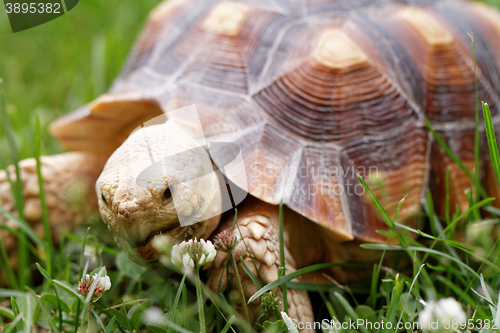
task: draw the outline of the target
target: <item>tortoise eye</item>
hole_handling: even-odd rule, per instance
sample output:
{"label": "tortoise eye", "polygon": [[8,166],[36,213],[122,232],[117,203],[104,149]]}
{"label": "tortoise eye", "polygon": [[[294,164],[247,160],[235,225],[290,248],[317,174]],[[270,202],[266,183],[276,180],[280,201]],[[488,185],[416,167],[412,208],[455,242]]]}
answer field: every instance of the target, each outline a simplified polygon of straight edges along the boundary
{"label": "tortoise eye", "polygon": [[163,195],[164,200],[165,199],[170,199],[172,196],[171,190],[168,186]]}
{"label": "tortoise eye", "polygon": [[101,198],[106,205],[107,207],[108,205],[108,203],[104,195],[105,194],[101,194]]}

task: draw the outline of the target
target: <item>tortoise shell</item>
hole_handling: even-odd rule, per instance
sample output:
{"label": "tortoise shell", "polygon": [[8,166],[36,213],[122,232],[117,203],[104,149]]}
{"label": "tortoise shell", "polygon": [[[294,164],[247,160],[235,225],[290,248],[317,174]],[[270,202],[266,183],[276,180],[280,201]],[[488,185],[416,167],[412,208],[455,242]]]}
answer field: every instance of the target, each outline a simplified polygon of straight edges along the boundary
{"label": "tortoise shell", "polygon": [[[365,177],[389,212],[394,211],[400,199],[407,197],[398,219],[413,224],[427,190],[432,189],[438,213],[444,210],[446,169],[450,169],[450,207],[465,207],[468,203],[464,192],[470,185],[468,178],[446,155],[425,126],[424,119],[428,119],[438,134],[470,170],[474,166],[475,82],[470,33],[473,33],[476,53],[479,99],[488,102],[497,123],[500,82],[500,14],[480,3],[449,1],[288,0],[258,1],[169,0],[162,3],[151,13],[122,73],[106,95],[52,124],[51,130],[66,148],[111,154],[138,125],[164,112],[194,104],[198,111],[206,139],[236,143],[240,146],[246,169],[231,178],[235,184],[244,187],[255,197],[272,204],[284,203],[293,210],[322,225],[344,240],[385,241],[375,230],[387,228],[369,201],[357,179],[357,174]],[[492,171],[486,154],[482,154],[481,171],[487,180]],[[191,120],[181,114],[172,117],[189,130]]]}

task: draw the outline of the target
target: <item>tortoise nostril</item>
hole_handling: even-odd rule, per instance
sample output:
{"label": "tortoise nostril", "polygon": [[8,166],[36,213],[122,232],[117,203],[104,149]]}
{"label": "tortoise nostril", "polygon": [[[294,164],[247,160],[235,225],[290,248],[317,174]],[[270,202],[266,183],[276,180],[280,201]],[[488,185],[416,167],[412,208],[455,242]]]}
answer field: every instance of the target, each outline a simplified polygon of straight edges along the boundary
{"label": "tortoise nostril", "polygon": [[171,198],[172,196],[171,190],[170,187],[166,187],[168,188],[164,191],[163,198],[165,200],[167,200]]}
{"label": "tortoise nostril", "polygon": [[135,204],[130,202],[123,202],[119,204],[117,212],[120,215],[124,217],[128,217],[132,214],[138,211],[139,209],[138,205]]}

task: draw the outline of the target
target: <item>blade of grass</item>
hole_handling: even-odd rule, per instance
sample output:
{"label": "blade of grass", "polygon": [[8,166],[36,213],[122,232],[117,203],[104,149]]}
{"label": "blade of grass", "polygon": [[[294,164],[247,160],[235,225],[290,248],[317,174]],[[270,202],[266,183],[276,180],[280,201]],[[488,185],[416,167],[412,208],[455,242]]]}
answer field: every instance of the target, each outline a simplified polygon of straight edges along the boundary
{"label": "blade of grass", "polygon": [[[447,156],[467,175],[467,177],[474,181],[474,177],[473,177],[471,172],[465,166],[461,160],[455,155],[444,141],[439,135],[433,128],[429,120],[424,116],[424,122],[427,128],[431,133],[434,139],[444,151]],[[487,192],[484,189],[479,183],[475,183],[476,187],[483,198],[488,198]]]}
{"label": "blade of grass", "polygon": [[85,300],[82,295],[81,295],[68,283],[64,281],[54,280],[53,281],[53,282],[56,286],[60,288],[67,293],[79,299],[80,299],[81,302],[84,302]]}
{"label": "blade of grass", "polygon": [[[23,220],[17,217],[11,213],[0,206],[0,213],[5,216],[10,220],[11,220],[19,227],[20,231],[22,231],[28,236],[29,236],[32,241],[36,243],[39,247],[43,248],[44,244],[42,240],[34,230]],[[22,285],[20,279],[19,284],[19,285],[23,286]],[[28,248],[26,245],[26,249]],[[21,275],[23,274],[18,274]]]}
{"label": "blade of grass", "polygon": [[[437,238],[437,237],[427,233],[421,231],[417,229],[412,228],[408,226],[397,223],[395,224],[400,228],[421,236],[426,238],[433,239],[437,239],[438,241],[442,241],[443,243],[454,244],[452,245],[458,248],[461,248],[462,243],[458,241],[451,240],[443,238],[444,239]],[[411,243],[413,244],[420,247],[425,247],[425,246],[415,241]]]}
{"label": "blade of grass", "polygon": [[483,274],[480,274],[480,278],[481,286],[483,290],[485,297],[490,304],[491,305],[489,305],[492,316],[493,317],[495,317],[496,313],[495,305],[494,304],[489,293],[487,286],[484,280]]}
{"label": "blade of grass", "polygon": [[[179,285],[174,302],[173,306],[171,310],[171,315],[168,316],[168,318],[173,317],[172,320],[175,320],[175,314],[177,307],[182,291],[185,282],[186,276],[186,274],[184,274]],[[171,332],[171,327],[169,327],[166,333]]]}
{"label": "blade of grass", "polygon": [[[428,201],[422,204],[426,212],[433,230],[433,234],[437,234],[441,235],[447,239],[447,233],[443,232],[443,229],[438,217],[434,212],[434,210],[429,203],[433,201],[432,196],[428,191]],[[444,241],[444,244],[450,254],[458,260],[463,261],[458,255],[455,250],[450,244],[451,242]],[[425,255],[422,259],[423,263],[426,261],[427,255]],[[466,273],[461,266],[459,267],[464,275]],[[432,220],[429,216],[433,216]],[[421,236],[422,234],[420,231],[419,233]],[[435,239],[433,236],[431,239]],[[450,238],[453,239],[453,237]]]}
{"label": "blade of grass", "polygon": [[497,143],[489,107],[487,103],[482,102],[484,119],[486,131],[488,145],[493,166],[498,186],[500,187],[500,160]]}
{"label": "blade of grass", "polygon": [[405,281],[405,282],[407,286],[410,290],[411,294],[414,296],[417,301],[423,301],[423,299],[419,293],[416,289],[417,288],[412,288],[409,282],[407,281]]}
{"label": "blade of grass", "polygon": [[0,288],[0,298],[21,297],[19,296],[21,296],[25,293],[17,290],[7,289]]}
{"label": "blade of grass", "polygon": [[403,308],[401,312],[400,316],[398,320],[398,325],[397,323],[396,327],[399,327],[399,323],[401,322],[403,316],[404,310],[404,308],[407,303],[409,299],[409,297],[412,292],[413,288],[415,285],[422,270],[425,265],[425,263],[419,267],[419,268],[417,272],[413,278],[411,285],[409,287],[408,295],[407,295],[405,303],[403,303]]}
{"label": "blade of grass", "polygon": [[299,269],[276,280],[264,286],[251,296],[247,303],[250,303],[254,301],[264,293],[274,288],[279,286],[283,283],[288,282],[302,275],[307,274],[314,271],[332,267],[340,266],[349,267],[357,267],[357,265],[353,265],[344,263],[323,263],[321,264],[317,264],[306,267]]}
{"label": "blade of grass", "polygon": [[[367,249],[377,250],[381,250],[385,249],[391,251],[408,251],[406,250],[414,251],[431,253],[440,257],[445,257],[458,264],[461,265],[479,279],[479,275],[470,267],[465,264],[461,261],[456,259],[450,255],[432,249],[409,246],[410,247],[404,247],[397,245],[372,244],[362,244],[361,247]],[[489,262],[489,266],[495,269],[500,274],[500,268],[490,263]],[[476,258],[485,260],[473,254]]]}
{"label": "blade of grass", "polygon": [[195,333],[193,332],[188,330],[168,320],[164,323],[170,328],[173,328],[176,332],[181,333]]}
{"label": "blade of grass", "polygon": [[[449,206],[450,202],[449,183],[450,170],[448,167],[446,171],[445,184],[446,189],[445,202],[445,219],[446,225],[449,225],[450,223],[450,215]],[[450,238],[450,240],[453,236],[452,234],[448,234],[448,238]]]}
{"label": "blade of grass", "polygon": [[5,278],[8,282],[8,285],[13,289],[19,290],[19,286],[17,283],[17,279],[15,275],[14,271],[10,263],[10,261],[7,252],[5,248],[4,242],[0,242],[0,252],[2,259],[4,263],[2,266],[3,270],[6,274]]}
{"label": "blade of grass", "polygon": [[[36,121],[34,141],[34,152],[36,163],[36,169],[38,181],[39,189],[39,196],[42,215],[42,222],[44,230],[45,238],[45,246],[44,246],[46,258],[47,272],[50,277],[52,274],[52,260],[53,246],[52,237],[45,195],[44,186],[42,175],[40,157],[41,159],[41,150],[40,123],[39,118],[40,117],[36,116]],[[48,283],[51,280],[47,280]],[[45,285],[48,287],[48,284]]]}
{"label": "blade of grass", "polygon": [[63,332],[61,328],[58,331],[56,328],[53,323],[49,313],[43,304],[41,304],[39,296],[30,288],[26,286],[26,288],[31,295],[33,296],[37,303],[38,308],[41,309],[41,310],[43,314],[47,319],[47,323],[48,323],[50,327],[52,332]]}
{"label": "blade of grass", "polygon": [[362,177],[358,174],[357,176],[364,189],[368,193],[373,204],[390,230],[394,232],[400,242],[403,246],[407,246],[407,242],[396,227],[395,228],[394,222],[391,218],[379,200],[376,196]]}
{"label": "blade of grass", "polygon": [[[455,217],[452,221],[436,238],[433,242],[430,247],[430,249],[433,249],[436,245],[438,240],[443,240],[442,236],[446,234],[448,230],[450,230],[455,227],[456,224],[461,220],[468,215],[471,210],[479,208],[490,203],[496,199],[492,198],[489,198],[481,201],[473,205],[468,209],[464,212]],[[427,257],[424,257],[424,261],[425,259]]]}
{"label": "blade of grass", "polygon": [[251,272],[250,270],[244,262],[243,258],[241,257],[240,256],[240,261],[245,272],[250,278],[255,285],[260,289],[262,287],[258,280],[255,277]]}
{"label": "blade of grass", "polygon": [[[385,317],[389,322],[393,323],[396,316],[396,313],[398,309],[399,303],[401,299],[401,295],[404,289],[405,285],[404,281],[402,281],[401,282],[399,273],[395,276],[394,283],[395,285],[392,292],[391,296],[391,300]],[[390,332],[389,328],[385,328],[382,332]]]}
{"label": "blade of grass", "polygon": [[[84,236],[82,244],[82,249],[80,255],[79,275],[79,279],[80,277],[81,279],[86,272],[86,266],[84,263],[84,256],[86,241],[88,235],[90,230],[90,227],[88,227]],[[84,267],[85,265],[85,269]]]}
{"label": "blade of grass", "polygon": [[91,310],[92,315],[94,316],[96,321],[101,327],[100,333],[101,332],[105,330],[104,324],[102,323],[101,319],[98,314],[97,314],[93,308]]}
{"label": "blade of grass", "polygon": [[[251,333],[253,330],[251,327],[249,322],[245,320],[240,316],[233,311],[227,311],[228,310],[227,306],[227,302],[217,295],[210,290],[206,288],[202,285],[203,292],[208,298],[215,307],[226,323],[229,321],[224,315],[221,308],[225,309],[227,313],[233,317],[234,317],[233,321],[237,320],[236,321],[243,326],[246,331]],[[236,333],[232,326],[229,326],[234,333]],[[215,297],[217,301],[213,301]],[[220,306],[219,308],[218,303]]]}
{"label": "blade of grass", "polygon": [[[401,245],[406,248],[408,245],[406,240],[400,232],[396,226],[394,221],[389,217],[389,215],[379,200],[362,177],[358,173],[357,177],[360,182],[365,190],[369,195],[372,202],[384,221],[392,232],[396,235]],[[415,255],[410,251],[406,251],[408,257],[414,260],[416,265],[421,265],[421,260]],[[435,289],[434,285],[432,282],[432,280],[424,269],[423,274],[431,288]]]}
{"label": "blade of grass", "polygon": [[47,271],[37,263],[36,264],[37,268],[40,272],[45,278],[52,287],[54,289],[57,300],[57,304],[59,316],[58,315],[59,325],[59,331],[63,332],[62,331],[63,327],[63,323],[62,310],[60,301],[57,289],[55,286],[52,278],[48,271]]}
{"label": "blade of grass", "polygon": [[15,318],[15,316],[12,310],[6,307],[2,306],[0,306],[0,315],[4,316],[9,319],[11,320]]}
{"label": "blade of grass", "polygon": [[13,332],[14,328],[16,328],[19,332],[19,329],[17,328],[20,323],[22,318],[21,315],[16,315],[16,316],[13,321],[6,326],[4,331],[2,332],[4,333],[8,333]]}
{"label": "blade of grass", "polygon": [[311,292],[327,292],[333,289],[335,289],[342,292],[342,288],[332,284],[324,284],[305,282],[297,282],[289,281],[291,282],[287,282],[287,287],[290,289],[299,290],[303,290]]}
{"label": "blade of grass", "polygon": [[[21,177],[20,175],[18,150],[7,113],[6,107],[6,103],[3,85],[3,81],[0,77],[0,107],[3,119],[4,125],[8,140],[9,147],[15,168],[16,180],[15,185],[12,181],[11,186],[15,200],[15,207],[21,221],[25,219],[24,212],[24,201]],[[28,277],[27,265],[28,263],[27,237],[23,231],[21,231],[18,238],[18,257],[19,285],[22,286],[26,285]]]}
{"label": "blade of grass", "polygon": [[229,329],[230,327],[231,329],[231,326],[235,318],[237,318],[233,314],[227,322],[223,329],[222,329],[220,333],[226,333]]}
{"label": "blade of grass", "polygon": [[105,333],[111,333],[112,331],[112,327],[113,329],[116,320],[116,316],[114,316],[109,322],[106,328]]}
{"label": "blade of grass", "polygon": [[436,228],[436,224],[439,223],[437,217],[434,212],[434,209],[432,196],[429,190],[427,191],[426,212],[429,220],[429,224],[431,229],[432,234],[438,234]]}
{"label": "blade of grass", "polygon": [[[12,296],[11,299],[11,307],[13,311],[15,316],[21,316],[21,318],[23,318],[25,314],[24,313],[20,313],[19,308],[16,301]],[[16,328],[18,332],[23,331],[23,323],[24,322],[20,321],[16,324]]]}
{"label": "blade of grass", "polygon": [[491,311],[491,307],[495,307],[496,305],[478,292],[475,289],[471,288],[470,289],[471,291],[482,300],[488,303]]}
{"label": "blade of grass", "polygon": [[[371,306],[374,308],[376,307],[376,301],[377,287],[379,279],[380,273],[380,269],[384,260],[386,252],[384,250],[379,261],[379,263],[374,265],[374,271],[372,275],[370,293]],[[395,223],[399,214],[401,208],[406,198],[406,194],[405,197],[402,198],[398,204],[395,214],[393,218],[393,223]],[[389,243],[389,238],[387,241],[387,246]]]}
{"label": "blade of grass", "polygon": [[[334,296],[335,295],[350,317],[351,317],[356,323],[359,318],[358,314],[356,312],[349,303],[340,293],[336,292],[334,292]],[[369,333],[364,326],[365,325],[360,325],[356,327],[358,328],[357,329],[363,333]]]}

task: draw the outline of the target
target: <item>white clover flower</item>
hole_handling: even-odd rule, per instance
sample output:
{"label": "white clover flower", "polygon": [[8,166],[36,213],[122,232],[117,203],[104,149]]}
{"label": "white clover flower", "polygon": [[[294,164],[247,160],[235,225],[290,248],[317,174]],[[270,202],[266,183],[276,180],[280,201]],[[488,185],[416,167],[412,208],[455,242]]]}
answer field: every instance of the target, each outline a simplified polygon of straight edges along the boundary
{"label": "white clover flower", "polygon": [[289,333],[298,333],[297,327],[296,326],[292,320],[286,313],[282,311],[281,314],[283,321],[287,327]]}
{"label": "white clover flower", "polygon": [[[419,322],[424,332],[438,333],[455,332],[452,326],[455,322],[459,326],[464,323],[467,319],[466,315],[461,306],[454,298],[450,297],[451,298],[442,299],[438,301],[432,301],[427,303],[423,311],[419,315]],[[445,330],[445,326],[449,328]]]}
{"label": "white clover flower", "polygon": [[160,234],[156,236],[152,239],[152,243],[151,243],[154,248],[161,253],[165,254],[170,252],[172,248],[172,239],[169,237]]}
{"label": "white clover flower", "polygon": [[78,288],[79,292],[83,294],[86,297],[88,294],[95,279],[99,279],[93,293],[94,297],[94,301],[98,300],[103,294],[111,288],[111,282],[109,276],[99,277],[95,274],[91,276],[87,274],[79,281]]}
{"label": "white clover flower", "polygon": [[216,251],[214,245],[210,241],[206,241],[202,239],[198,240],[194,239],[195,240],[184,241],[178,245],[174,245],[171,252],[171,260],[175,265],[190,268],[200,267],[212,261],[216,255]]}
{"label": "white clover flower", "polygon": [[[109,276],[105,275],[107,276],[101,277],[100,277],[97,285],[100,290],[102,290],[102,292],[109,290],[111,287],[111,282]],[[96,276],[97,278],[97,275]]]}

